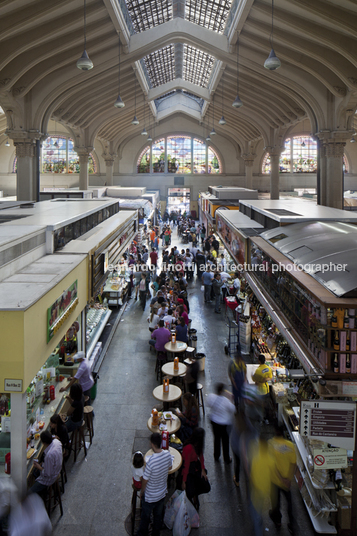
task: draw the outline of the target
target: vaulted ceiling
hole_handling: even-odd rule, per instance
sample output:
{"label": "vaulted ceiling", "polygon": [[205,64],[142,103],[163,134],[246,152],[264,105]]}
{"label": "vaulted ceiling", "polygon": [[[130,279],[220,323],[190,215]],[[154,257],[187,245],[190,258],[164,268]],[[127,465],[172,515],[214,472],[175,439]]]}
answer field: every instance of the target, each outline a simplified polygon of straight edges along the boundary
{"label": "vaulted ceiling", "polygon": [[[88,71],[77,70],[76,61],[83,53],[83,0],[35,0],[4,0],[0,5],[0,106],[6,111],[11,109],[23,128],[45,131],[50,117],[60,120],[84,138],[84,143],[91,144],[96,136],[118,147],[127,138],[137,135],[144,125],[144,113],[146,117],[146,125],[171,121],[179,114],[199,123],[214,125],[217,132],[230,138],[240,146],[261,139],[267,144],[271,143],[272,132],[282,135],[304,117],[309,116],[312,130],[331,128],[351,128],[351,119],[357,104],[356,38],[357,20],[357,3],[349,0],[274,0],[274,48],[282,66],[274,72],[263,68],[271,48],[272,0],[86,0],[86,49],[95,67]],[[117,110],[113,105],[118,95],[119,87],[125,107]],[[6,124],[4,116],[0,114],[0,132],[19,125]],[[243,106],[237,110],[231,107],[238,90]],[[120,81],[118,77],[118,34],[121,42]],[[239,74],[237,78],[237,41],[239,35]],[[135,112],[141,125],[131,125]],[[217,123],[223,113],[226,125]],[[341,125],[331,124],[341,118]]]}

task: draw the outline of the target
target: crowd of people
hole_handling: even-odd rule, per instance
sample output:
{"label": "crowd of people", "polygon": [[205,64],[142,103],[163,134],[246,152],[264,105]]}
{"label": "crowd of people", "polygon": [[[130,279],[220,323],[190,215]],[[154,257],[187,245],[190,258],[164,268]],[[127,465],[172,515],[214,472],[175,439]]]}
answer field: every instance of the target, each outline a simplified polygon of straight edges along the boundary
{"label": "crowd of people", "polygon": [[[259,358],[260,364],[253,377],[254,385],[247,384],[245,363],[239,351],[229,364],[228,375],[233,389],[227,389],[221,382],[215,386],[215,391],[207,397],[206,403],[210,410],[210,419],[213,435],[213,457],[215,462],[219,462],[222,452],[224,464],[231,464],[234,458],[234,483],[238,488],[242,479],[247,483],[250,516],[253,523],[255,536],[263,536],[263,513],[269,498],[271,507],[268,513],[278,529],[281,525],[280,495],[284,494],[288,502],[289,532],[294,533],[294,523],[290,487],[295,468],[296,458],[293,444],[284,438],[283,429],[274,422],[275,434],[268,442],[265,438],[266,431],[263,425],[269,421],[269,381],[273,375],[262,354]],[[189,248],[180,249],[176,246],[169,248],[162,242],[161,262],[156,261],[154,270],[148,271],[151,277],[145,289],[150,300],[150,310],[147,318],[150,337],[149,346],[157,351],[158,355],[165,355],[165,344],[170,341],[172,332],[176,332],[176,340],[187,343],[190,311],[187,289],[190,281],[196,272],[197,279],[203,283],[205,302],[215,301],[215,312],[220,314],[224,283],[233,276],[219,267],[218,263],[224,261],[224,255],[219,255],[219,244],[214,235],[206,237],[204,231],[191,220],[177,215],[177,230],[178,240],[191,236]],[[204,456],[205,430],[200,426],[199,411],[196,395],[199,368],[196,361],[186,373],[186,391],[182,398],[183,410],[173,409],[182,423],[178,435],[183,442],[182,457],[182,467],[176,479],[177,487],[186,491],[187,496],[198,511],[199,495],[210,490]],[[170,458],[163,454],[160,434],[152,434],[150,441],[154,454],[143,469],[139,478],[143,500],[142,515],[138,536],[146,535],[150,514],[154,515],[153,534],[159,535],[167,489],[167,476],[171,466]],[[237,272],[233,277],[233,293],[239,293],[240,278]],[[170,227],[169,235],[171,241],[172,229],[169,223],[154,231],[161,236]],[[199,236],[203,242],[202,251],[197,248]],[[134,462],[133,475],[138,474]]]}

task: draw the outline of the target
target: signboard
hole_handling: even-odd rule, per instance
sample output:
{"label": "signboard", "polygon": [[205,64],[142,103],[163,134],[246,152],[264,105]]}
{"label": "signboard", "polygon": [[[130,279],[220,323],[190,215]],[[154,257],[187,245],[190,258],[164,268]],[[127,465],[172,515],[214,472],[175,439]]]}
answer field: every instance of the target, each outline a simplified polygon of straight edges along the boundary
{"label": "signboard", "polygon": [[350,381],[352,382],[342,382],[342,394],[348,396],[357,397],[357,382],[354,382]]}
{"label": "signboard", "polygon": [[77,291],[78,287],[78,281],[76,280],[68,289],[64,290],[60,297],[59,297],[47,311],[47,343],[51,340],[54,335],[72,312],[78,303]]}
{"label": "signboard", "polygon": [[7,392],[22,392],[23,381],[22,380],[10,379],[5,379],[4,382],[4,391]]}
{"label": "signboard", "polygon": [[301,436],[311,439],[317,439],[348,450],[355,450],[356,408],[356,403],[352,402],[328,401],[302,401],[300,412],[300,432]]}
{"label": "signboard", "polygon": [[320,449],[313,449],[313,453],[314,467],[317,469],[334,469],[345,468],[348,466],[347,455],[347,450],[336,447],[337,448],[326,448]]}

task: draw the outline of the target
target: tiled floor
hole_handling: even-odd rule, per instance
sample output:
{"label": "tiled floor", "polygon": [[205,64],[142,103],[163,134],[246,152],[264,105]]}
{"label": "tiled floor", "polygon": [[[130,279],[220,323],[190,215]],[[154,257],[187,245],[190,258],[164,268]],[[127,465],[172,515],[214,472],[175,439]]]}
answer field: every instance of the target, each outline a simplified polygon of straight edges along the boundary
{"label": "tiled floor", "polygon": [[[137,302],[130,300],[113,339],[100,371],[97,398],[93,404],[95,411],[95,435],[86,459],[81,452],[74,466],[71,459],[67,465],[68,480],[63,498],[64,515],[61,519],[57,510],[52,515],[55,536],[121,536],[126,534],[124,522],[130,512],[131,492],[131,454],[138,449],[146,452],[149,448],[147,422],[151,410],[156,404],[151,392],[157,385],[155,372],[155,354],[149,352],[149,334],[147,320],[149,305],[144,313]],[[213,438],[207,413],[200,423],[206,430],[205,460],[212,489],[210,493],[200,497],[200,528],[192,531],[193,536],[254,536],[248,510],[244,481],[239,489],[233,483],[233,466],[213,462]],[[200,284],[195,281],[189,285],[190,316],[198,333],[198,351],[206,353],[206,368],[199,381],[203,384],[205,395],[212,391],[214,383],[221,381],[228,384],[227,368],[229,360],[224,351],[227,332],[224,315],[214,315],[214,304],[204,304]],[[294,507],[297,521],[296,536],[312,536],[314,531],[298,490],[294,483],[293,490]],[[278,534],[266,511],[264,518],[265,534],[287,536],[286,517],[283,517],[283,525]],[[172,532],[164,529],[161,535],[166,536]]]}

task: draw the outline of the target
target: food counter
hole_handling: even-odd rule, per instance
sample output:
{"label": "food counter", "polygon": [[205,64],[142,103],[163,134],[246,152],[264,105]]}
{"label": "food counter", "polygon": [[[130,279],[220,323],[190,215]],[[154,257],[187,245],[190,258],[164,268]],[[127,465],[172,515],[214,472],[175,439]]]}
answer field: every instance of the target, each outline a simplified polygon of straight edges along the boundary
{"label": "food counter", "polygon": [[97,343],[112,313],[112,311],[106,307],[99,304],[94,304],[96,305],[89,306],[87,311],[86,328],[86,355],[89,360]]}

